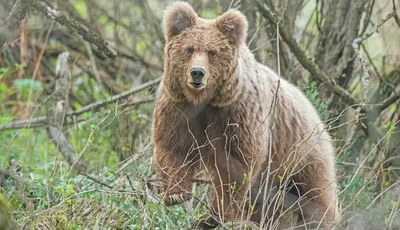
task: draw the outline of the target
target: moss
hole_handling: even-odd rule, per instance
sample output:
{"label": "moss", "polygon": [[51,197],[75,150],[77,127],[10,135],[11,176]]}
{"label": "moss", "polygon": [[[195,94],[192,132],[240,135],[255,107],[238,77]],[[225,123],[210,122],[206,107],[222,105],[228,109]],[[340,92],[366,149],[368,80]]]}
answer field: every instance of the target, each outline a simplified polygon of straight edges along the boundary
{"label": "moss", "polygon": [[10,216],[9,211],[9,205],[3,194],[0,194],[0,229],[7,229],[9,225]]}

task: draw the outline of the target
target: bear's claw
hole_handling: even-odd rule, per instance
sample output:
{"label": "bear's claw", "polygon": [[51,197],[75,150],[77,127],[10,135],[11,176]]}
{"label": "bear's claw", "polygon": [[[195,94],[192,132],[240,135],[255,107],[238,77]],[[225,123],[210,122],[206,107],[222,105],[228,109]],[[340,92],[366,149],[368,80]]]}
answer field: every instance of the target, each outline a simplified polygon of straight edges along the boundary
{"label": "bear's claw", "polygon": [[192,229],[205,229],[203,230],[217,228],[219,225],[219,221],[215,218],[212,216],[208,216],[199,219],[192,224]]}
{"label": "bear's claw", "polygon": [[178,193],[167,195],[166,196],[164,199],[164,201],[165,205],[170,206],[178,204],[181,204],[191,199],[192,197],[193,196],[189,193],[183,192],[179,193]]}

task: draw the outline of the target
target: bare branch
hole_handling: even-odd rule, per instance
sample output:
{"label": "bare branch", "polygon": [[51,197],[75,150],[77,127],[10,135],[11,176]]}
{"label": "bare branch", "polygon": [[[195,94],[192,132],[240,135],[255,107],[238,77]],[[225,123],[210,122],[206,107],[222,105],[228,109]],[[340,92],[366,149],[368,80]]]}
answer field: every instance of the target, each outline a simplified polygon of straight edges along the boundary
{"label": "bare branch", "polygon": [[153,80],[139,86],[131,89],[120,94],[113,96],[109,99],[107,99],[90,104],[77,111],[71,113],[71,115],[78,115],[99,107],[101,107],[117,101],[124,98],[131,96],[131,95],[139,92],[147,88],[154,86],[159,83],[161,79],[159,78],[154,80]]}
{"label": "bare branch", "polygon": [[376,25],[367,33],[365,33],[362,37],[356,38],[353,42],[353,48],[355,45],[359,46],[359,44],[367,39],[375,33],[378,32],[379,29],[383,24],[396,15],[396,12],[393,12],[389,14],[384,18]]}
{"label": "bare branch", "polygon": [[[366,40],[375,33],[378,32],[379,28],[386,22],[393,17],[396,17],[396,11],[393,11],[393,12],[389,14],[384,18],[368,32],[363,34],[361,37],[357,38],[353,41],[352,45],[361,63],[363,72],[363,85],[365,90],[364,93],[364,99],[366,98],[369,92],[366,90],[369,86],[370,79],[367,67],[365,62],[360,51],[360,44],[362,44],[362,42]],[[382,103],[380,107],[381,111],[388,107],[388,106],[396,101],[400,96],[400,91],[395,91],[393,95],[392,96],[385,99]]]}
{"label": "bare branch", "polygon": [[26,185],[30,186],[34,188],[37,188],[38,186],[32,183],[17,175],[16,175],[12,172],[6,169],[2,168],[0,168],[0,175],[2,175],[2,174],[7,176],[11,178],[16,181]]}
{"label": "bare branch", "polygon": [[364,20],[363,27],[360,34],[364,34],[366,30],[367,29],[371,19],[373,8],[374,10],[375,0],[371,0],[369,3],[369,8],[366,15]]}
{"label": "bare branch", "polygon": [[65,113],[69,106],[68,99],[68,95],[70,84],[70,75],[67,68],[68,68],[67,61],[68,63],[69,54],[68,52],[64,52],[58,55],[57,62],[57,68],[65,68],[55,71],[59,73],[57,76],[56,85],[54,93],[56,100],[53,113],[49,113],[48,116],[49,123],[53,125],[48,127],[47,131],[48,135],[52,140],[67,162],[74,168],[79,172],[85,172],[88,168],[84,160],[77,156],[78,155],[62,131],[63,122],[65,118]]}
{"label": "bare branch", "polygon": [[288,45],[293,53],[301,64],[306,69],[310,72],[312,76],[323,82],[326,87],[331,91],[338,95],[349,105],[358,104],[358,100],[349,92],[336,83],[336,81],[328,76],[319,68],[317,64],[307,57],[304,50],[300,47],[296,41],[284,25],[284,23],[279,23],[277,18],[268,7],[258,2],[258,8],[260,9],[260,13],[272,23],[275,25],[279,25],[280,33],[281,36]]}
{"label": "bare branch", "polygon": [[0,26],[0,43],[1,49],[2,51],[5,46],[5,44],[7,40],[11,35],[10,31],[11,31],[17,28],[20,22],[25,16],[29,10],[30,5],[27,0],[17,0],[11,11],[4,21]]}
{"label": "bare branch", "polygon": [[14,122],[12,122],[5,124],[0,125],[0,131],[16,129],[29,128],[33,128],[42,127],[46,125],[47,124],[47,120],[45,116],[43,116],[41,117],[23,120],[19,120]]}
{"label": "bare branch", "polygon": [[38,10],[45,14],[46,16],[71,29],[76,33],[80,35],[85,40],[96,45],[100,50],[110,58],[114,58],[117,56],[117,52],[112,48],[109,45],[105,40],[83,25],[71,18],[54,9],[49,6],[44,2],[38,0],[33,2],[33,7]]}
{"label": "bare branch", "polygon": [[[89,104],[78,110],[66,113],[66,116],[70,117],[71,116],[75,116],[80,115],[91,110],[100,108],[117,101],[128,97],[145,89],[156,85],[160,82],[160,78],[153,80],[139,86],[131,89],[120,94],[113,96],[109,99],[107,99]],[[44,115],[43,117],[33,118],[34,119],[21,120],[0,125],[0,131],[16,129],[31,128],[43,127],[48,125],[47,119]],[[154,97],[150,97],[145,99],[132,102],[130,105],[135,105],[147,103],[154,101]]]}
{"label": "bare branch", "polygon": [[381,103],[380,107],[380,111],[384,110],[385,109],[395,102],[400,99],[400,89],[396,91],[395,91],[392,96],[391,96],[387,98]]}

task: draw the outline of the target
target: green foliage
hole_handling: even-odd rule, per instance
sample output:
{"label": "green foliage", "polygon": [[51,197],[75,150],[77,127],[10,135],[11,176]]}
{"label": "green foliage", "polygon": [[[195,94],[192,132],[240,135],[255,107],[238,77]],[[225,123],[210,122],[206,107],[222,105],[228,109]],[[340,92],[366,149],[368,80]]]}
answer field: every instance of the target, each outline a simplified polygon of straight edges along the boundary
{"label": "green foliage", "polygon": [[0,80],[6,75],[9,73],[9,68],[0,68]]}
{"label": "green foliage", "polygon": [[14,80],[13,82],[16,88],[20,90],[27,90],[32,89],[34,91],[41,91],[43,87],[42,86],[40,82],[35,80],[27,79],[23,79],[19,80]]}
{"label": "green foliage", "polygon": [[[340,188],[339,190],[342,191],[344,190],[344,194],[342,197],[342,206],[347,207],[346,211],[351,212],[358,210],[365,209],[370,203],[376,195],[371,186],[368,186],[368,179],[360,173],[359,175],[355,177],[353,181],[350,180],[351,178],[344,180],[339,184]],[[343,189],[348,188],[345,190]]]}
{"label": "green foliage", "polygon": [[327,105],[319,98],[321,98],[318,91],[317,83],[313,81],[310,85],[310,88],[304,92],[306,96],[311,102],[316,109],[322,120],[325,121],[327,118],[328,120]]}
{"label": "green foliage", "polygon": [[9,211],[9,205],[7,201],[2,193],[0,193],[0,229],[7,229],[9,225],[9,220],[10,216]]}
{"label": "green foliage", "polygon": [[[374,184],[375,182],[375,178],[369,174],[371,170],[366,168],[359,168],[355,165],[350,167],[346,167],[346,161],[351,158],[351,152],[345,152],[339,157],[337,167],[338,175],[344,175],[343,179],[339,180],[339,188],[340,194],[339,198],[342,214],[346,220],[349,218],[348,225],[353,227],[368,226],[368,229],[384,229],[389,226],[396,227],[394,226],[400,227],[400,221],[393,216],[393,212],[397,209],[398,195],[399,190],[389,190],[383,194],[379,194]],[[389,187],[390,183],[383,183],[382,191]],[[381,196],[381,199],[376,199],[377,196]]]}
{"label": "green foliage", "polygon": [[[6,68],[2,67],[4,68],[0,68],[0,101],[5,101],[6,98],[11,95],[18,91],[14,89],[9,87],[5,82],[1,82],[1,81],[4,77],[8,75],[12,72],[10,68]],[[20,67],[19,65],[16,65],[16,69]],[[1,115],[3,114],[0,114],[0,118],[1,120]]]}
{"label": "green foliage", "polygon": [[395,123],[390,120],[387,121],[387,122],[381,125],[381,131],[382,133],[386,133],[390,131],[389,136],[393,133],[397,132],[397,127]]}
{"label": "green foliage", "polygon": [[82,18],[86,18],[88,17],[87,12],[87,6],[85,1],[81,0],[74,0],[74,4],[73,4],[76,10]]}
{"label": "green foliage", "polygon": [[[104,175],[101,179],[94,175],[89,175],[112,186],[118,186],[119,190],[112,190],[104,187],[81,175],[68,174],[69,167],[65,165],[58,165],[57,161],[44,167],[25,169],[21,176],[29,179],[29,183],[35,184],[37,188],[28,188],[24,191],[19,190],[11,183],[7,183],[6,188],[9,192],[7,194],[13,210],[21,210],[14,215],[18,222],[31,228],[39,228],[40,224],[45,223],[53,229],[86,229],[97,225],[101,228],[124,229],[140,229],[144,226],[148,226],[152,229],[188,229],[195,218],[205,213],[203,208],[195,210],[194,215],[189,215],[181,206],[167,207],[160,203],[161,197],[157,195],[146,194],[142,183],[133,180],[129,183],[126,176],[122,178],[105,167]],[[35,212],[41,213],[36,219],[26,218],[22,211],[29,207],[25,206],[33,205]],[[130,177],[135,178],[134,174],[141,171],[140,167],[130,173]],[[25,198],[19,195],[23,193],[30,194]],[[26,204],[26,198],[35,202]]]}
{"label": "green foliage", "polygon": [[217,7],[213,9],[205,9],[201,12],[200,16],[204,18],[214,18],[218,16],[219,14],[220,16],[221,10],[222,10],[220,6]]}

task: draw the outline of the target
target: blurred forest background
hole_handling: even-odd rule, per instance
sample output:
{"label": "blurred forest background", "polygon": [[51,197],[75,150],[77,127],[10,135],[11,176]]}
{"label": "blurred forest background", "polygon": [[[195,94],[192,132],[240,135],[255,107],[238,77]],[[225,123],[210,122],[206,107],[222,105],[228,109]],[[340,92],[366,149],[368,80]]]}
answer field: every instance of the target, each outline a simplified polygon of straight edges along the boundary
{"label": "blurred forest background", "polygon": [[[151,125],[155,89],[162,74],[164,41],[162,23],[163,9],[174,1],[146,0],[0,0],[0,229],[80,229],[188,229],[193,221],[208,213],[205,194],[208,184],[199,184],[195,192],[196,198],[190,211],[180,206],[166,207],[160,201],[162,194],[152,166]],[[258,61],[278,71],[279,65],[282,77],[297,85],[315,105],[333,137],[336,148],[340,206],[348,229],[400,229],[400,51],[400,0],[257,0],[192,0],[188,1],[202,17],[213,18],[230,8],[237,8],[247,16],[249,23],[248,44]]]}

